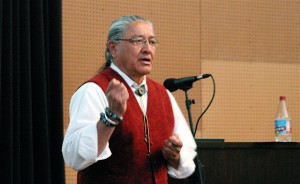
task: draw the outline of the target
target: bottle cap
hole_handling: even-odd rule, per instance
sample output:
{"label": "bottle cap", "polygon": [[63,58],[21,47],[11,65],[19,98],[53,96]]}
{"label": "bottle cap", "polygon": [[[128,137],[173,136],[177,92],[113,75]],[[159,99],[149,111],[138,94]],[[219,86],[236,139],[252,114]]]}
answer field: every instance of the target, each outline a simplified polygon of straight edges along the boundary
{"label": "bottle cap", "polygon": [[280,96],[280,100],[286,100],[286,96]]}

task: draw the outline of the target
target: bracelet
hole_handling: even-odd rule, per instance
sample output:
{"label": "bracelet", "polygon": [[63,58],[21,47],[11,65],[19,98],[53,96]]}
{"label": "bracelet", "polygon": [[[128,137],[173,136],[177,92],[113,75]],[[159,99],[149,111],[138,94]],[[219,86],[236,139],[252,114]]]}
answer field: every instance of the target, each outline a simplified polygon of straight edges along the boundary
{"label": "bracelet", "polygon": [[105,114],[108,118],[112,120],[116,120],[120,123],[123,122],[123,117],[121,117],[123,116],[119,117],[114,113],[107,107],[105,109]]}
{"label": "bracelet", "polygon": [[106,117],[106,116],[102,111],[100,114],[100,118],[101,122],[105,124],[107,126],[116,126],[120,123],[117,123]]}

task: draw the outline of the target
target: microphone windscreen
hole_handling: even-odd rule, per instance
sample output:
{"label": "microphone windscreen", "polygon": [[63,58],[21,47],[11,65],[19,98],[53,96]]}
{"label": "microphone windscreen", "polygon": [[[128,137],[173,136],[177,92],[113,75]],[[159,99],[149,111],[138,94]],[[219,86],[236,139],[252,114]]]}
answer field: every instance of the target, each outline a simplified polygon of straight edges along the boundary
{"label": "microphone windscreen", "polygon": [[178,89],[177,85],[174,85],[174,80],[176,79],[172,78],[169,78],[171,79],[166,79],[163,84],[165,87],[166,88],[171,92],[176,91]]}

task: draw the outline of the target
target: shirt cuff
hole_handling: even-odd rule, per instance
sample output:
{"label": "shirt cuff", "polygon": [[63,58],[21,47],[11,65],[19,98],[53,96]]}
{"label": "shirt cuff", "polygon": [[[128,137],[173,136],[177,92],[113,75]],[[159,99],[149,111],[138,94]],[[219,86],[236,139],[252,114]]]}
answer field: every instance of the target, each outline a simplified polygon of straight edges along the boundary
{"label": "shirt cuff", "polygon": [[107,143],[105,148],[102,152],[96,159],[96,161],[102,160],[106,159],[112,155],[111,151],[109,147],[109,143]]}
{"label": "shirt cuff", "polygon": [[97,128],[96,128],[93,126],[87,126],[84,131],[85,131],[84,135],[81,140],[80,143],[79,153],[83,159],[93,161],[95,162],[106,159],[112,155],[111,151],[109,148],[109,143],[107,143],[105,148],[100,155],[97,156],[98,147],[98,143]]}
{"label": "shirt cuff", "polygon": [[170,166],[168,166],[168,173],[171,177],[179,179],[186,178],[193,174],[193,173],[195,170],[195,166],[194,159],[196,155],[196,152],[193,150],[188,149],[184,147],[183,146],[180,152],[180,158],[179,165],[177,170],[174,168]]}

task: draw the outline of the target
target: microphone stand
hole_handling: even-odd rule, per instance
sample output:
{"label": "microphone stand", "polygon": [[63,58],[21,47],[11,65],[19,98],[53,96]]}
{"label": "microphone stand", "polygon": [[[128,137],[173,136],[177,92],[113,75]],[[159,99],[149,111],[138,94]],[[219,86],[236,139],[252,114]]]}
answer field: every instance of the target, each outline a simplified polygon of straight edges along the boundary
{"label": "microphone stand", "polygon": [[[191,105],[196,103],[194,99],[190,99],[189,100],[187,91],[192,88],[192,86],[193,82],[191,82],[179,87],[179,89],[183,90],[185,92],[185,96],[186,100],[185,99],[186,107],[188,112],[188,116],[190,125],[190,130],[191,128],[192,135],[194,135],[194,140],[195,138],[195,131],[197,130],[194,130],[193,125],[192,117],[191,112]],[[195,159],[196,165],[196,170],[198,170],[197,177],[200,184],[204,184],[203,168],[204,166],[202,165],[198,156],[198,154],[197,154]]]}

